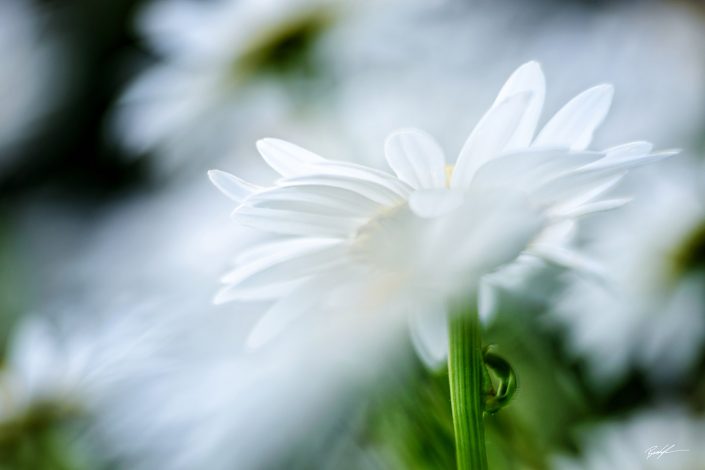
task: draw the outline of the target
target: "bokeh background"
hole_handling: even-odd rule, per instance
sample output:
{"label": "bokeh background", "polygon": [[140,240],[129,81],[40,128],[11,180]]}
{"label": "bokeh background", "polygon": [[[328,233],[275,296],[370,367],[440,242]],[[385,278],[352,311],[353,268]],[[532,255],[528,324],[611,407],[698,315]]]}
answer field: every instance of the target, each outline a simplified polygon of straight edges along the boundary
{"label": "bokeh background", "polygon": [[[617,92],[610,116],[595,138],[597,149],[632,140],[650,140],[660,149],[681,148],[680,156],[630,176],[620,188],[636,196],[625,210],[587,218],[577,244],[603,266],[611,286],[546,265],[528,284],[505,287],[496,301],[497,319],[485,329],[485,341],[511,362],[519,378],[519,392],[508,407],[487,419],[490,468],[705,469],[705,5],[699,1],[417,0],[0,0],[0,469],[449,469],[455,467],[447,376],[443,370],[426,370],[407,342],[380,348],[347,331],[332,338],[295,326],[271,347],[252,354],[242,344],[262,308],[255,304],[212,305],[220,277],[249,236],[229,221],[230,204],[210,185],[205,171],[217,167],[263,183],[273,178],[257,156],[254,142],[261,137],[285,138],[328,157],[383,167],[384,136],[400,127],[420,127],[435,135],[449,154],[455,153],[511,71],[528,60],[540,61],[547,77],[549,112],[589,85],[613,82]],[[647,449],[672,445],[688,451],[648,458]]]}

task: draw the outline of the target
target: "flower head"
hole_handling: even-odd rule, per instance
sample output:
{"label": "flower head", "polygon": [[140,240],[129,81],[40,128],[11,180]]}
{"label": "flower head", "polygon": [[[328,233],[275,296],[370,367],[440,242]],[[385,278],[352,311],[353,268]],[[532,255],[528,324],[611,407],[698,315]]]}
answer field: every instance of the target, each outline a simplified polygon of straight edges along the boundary
{"label": "flower head", "polygon": [[594,132],[608,112],[613,92],[609,85],[600,85],[583,92],[563,107],[537,134],[536,130],[544,100],[545,84],[540,66],[533,61],[518,68],[501,90],[498,97],[468,137],[454,165],[450,167],[438,142],[420,130],[402,130],[391,135],[386,142],[385,155],[393,174],[351,163],[328,160],[287,142],[269,138],[258,142],[259,153],[281,177],[272,187],[260,187],[218,170],[210,172],[212,182],[238,204],[233,217],[240,223],[269,235],[237,258],[237,267],[223,279],[226,285],[216,301],[266,299],[276,300],[251,334],[251,345],[261,344],[305,312],[327,306],[353,305],[355,310],[393,312],[411,315],[415,344],[430,363],[444,358],[446,348],[446,312],[449,299],[475,299],[481,287],[503,267],[525,256],[539,256],[557,263],[591,269],[591,264],[561,246],[578,216],[623,205],[625,200],[599,200],[599,196],[618,181],[629,167],[659,158],[666,154],[649,154],[652,145],[638,141],[602,151],[586,151]]}
{"label": "flower head", "polygon": [[[142,74],[129,86],[121,100],[115,119],[115,129],[120,140],[132,153],[141,154],[149,150],[158,152],[163,169],[172,170],[206,153],[216,155],[227,152],[235,145],[231,129],[247,127],[251,121],[267,120],[285,115],[292,104],[287,98],[297,93],[282,94],[280,88],[285,83],[309,82],[321,59],[317,43],[333,23],[340,4],[326,0],[218,0],[211,2],[187,0],[159,0],[149,4],[138,18],[138,27],[151,49],[160,60]],[[182,138],[187,128],[189,139]]]}

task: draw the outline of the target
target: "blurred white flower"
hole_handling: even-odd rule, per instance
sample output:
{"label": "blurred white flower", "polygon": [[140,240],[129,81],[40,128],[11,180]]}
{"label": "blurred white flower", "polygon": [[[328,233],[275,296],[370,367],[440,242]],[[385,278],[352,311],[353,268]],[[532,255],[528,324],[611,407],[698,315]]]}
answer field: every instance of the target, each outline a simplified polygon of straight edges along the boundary
{"label": "blurred white flower", "polygon": [[[38,407],[51,406],[80,414],[96,412],[104,395],[116,381],[149,366],[148,360],[156,343],[148,339],[156,332],[143,312],[150,306],[144,304],[115,308],[120,315],[107,315],[110,306],[102,305],[103,310],[90,319],[68,315],[64,312],[53,312],[49,315],[30,315],[23,318],[13,332],[5,363],[0,371],[0,425],[20,418]],[[77,308],[77,303],[69,309]]]}
{"label": "blurred white flower", "polygon": [[564,470],[610,470],[614,469],[633,470],[667,469],[678,470],[705,470],[705,451],[702,445],[705,440],[705,419],[689,414],[684,410],[673,408],[659,408],[636,413],[621,421],[613,421],[584,428],[579,434],[579,445],[582,457],[572,458],[566,456],[556,457],[553,462],[553,468]]}
{"label": "blurred white flower", "polygon": [[567,326],[569,346],[576,354],[585,358],[597,383],[604,385],[606,379],[616,380],[633,366],[656,380],[672,380],[685,374],[701,354],[705,332],[705,274],[704,270],[705,236],[705,169],[700,163],[685,160],[668,162],[658,173],[636,179],[629,189],[638,198],[617,215],[610,214],[585,223],[584,232],[588,245],[585,249],[593,259],[602,264],[609,283],[609,288],[578,278],[573,278],[555,309],[555,317]]}
{"label": "blurred white flower", "polygon": [[[369,360],[384,351],[375,346],[374,331],[354,336],[343,324],[334,339],[313,331],[300,331],[277,343],[274,347],[251,354],[243,354],[238,329],[233,328],[232,319],[252,318],[251,312],[208,309],[187,301],[174,306],[173,311],[182,316],[172,330],[179,330],[160,355],[168,360],[168,366],[146,374],[134,374],[111,388],[112,399],[99,416],[98,432],[105,437],[118,457],[133,469],[169,468],[175,470],[206,468],[215,470],[277,468],[290,464],[292,456],[303,449],[325,443],[331,430],[365,395],[362,391],[378,376],[379,364]],[[182,311],[185,303],[190,312]]]}
{"label": "blurred white flower", "polygon": [[592,83],[611,82],[620,92],[609,114],[616,124],[600,131],[594,142],[599,146],[614,142],[638,139],[645,135],[661,146],[686,146],[701,136],[705,95],[705,32],[702,18],[681,2],[640,2],[638,9],[630,2],[535,2],[452,0],[430,6],[427,1],[420,6],[376,11],[359,21],[365,25],[346,28],[338,42],[349,43],[349,48],[341,58],[340,108],[337,115],[350,136],[351,155],[364,155],[370,165],[378,165],[383,161],[377,143],[393,130],[402,127],[421,127],[442,141],[458,147],[466,129],[479,118],[496,83],[519,63],[531,59],[538,59],[551,78],[552,96],[547,97],[546,110],[556,109],[567,96]]}
{"label": "blurred white flower", "polygon": [[63,89],[61,54],[60,47],[54,38],[48,36],[42,17],[28,2],[17,0],[5,0],[0,3],[0,48],[3,52],[3,58],[0,64],[0,165],[18,153],[13,147],[30,136],[37,130],[38,120],[51,110],[61,96]]}
{"label": "blurred white flower", "polygon": [[611,86],[599,85],[580,94],[568,103],[536,134],[545,92],[544,77],[538,64],[532,61],[519,68],[509,79],[493,104],[466,141],[453,168],[447,165],[442,149],[427,133],[414,130],[400,131],[388,137],[385,156],[395,175],[351,163],[328,160],[287,142],[268,138],[257,143],[264,160],[283,177],[272,187],[260,187],[223,172],[211,171],[211,179],[224,193],[239,204],[233,216],[240,224],[260,230],[265,236],[237,258],[238,266],[222,280],[227,284],[215,301],[276,300],[249,336],[250,346],[262,345],[308,312],[329,309],[386,312],[375,317],[379,324],[394,323],[395,312],[409,312],[414,340],[425,361],[434,364],[444,360],[447,349],[447,302],[458,297],[473,298],[482,280],[521,257],[533,256],[580,269],[594,270],[592,264],[561,246],[576,217],[622,205],[625,199],[597,200],[600,194],[619,180],[628,168],[661,158],[666,154],[650,154],[651,145],[644,142],[630,143],[601,152],[585,150],[608,111],[613,95]]}
{"label": "blurred white flower", "polygon": [[[293,97],[302,95],[296,84],[320,72],[321,52],[317,46],[320,38],[339,18],[338,11],[353,3],[324,0],[218,0],[207,2],[188,0],[160,0],[149,6],[140,18],[139,29],[161,61],[144,72],[129,88],[123,97],[116,119],[116,128],[120,139],[135,153],[151,150],[160,153],[159,164],[168,169],[201,159],[206,155],[219,157],[230,153],[245,128],[279,121],[296,107]],[[282,86],[286,81],[293,82],[294,90]],[[319,99],[323,92],[320,87],[316,93]]]}
{"label": "blurred white flower", "polygon": [[[301,440],[319,440],[318,430],[341,413],[339,409],[376,369],[369,359],[377,350],[369,343],[376,332],[362,330],[359,326],[341,323],[332,339],[303,327],[261,354],[246,354],[242,344],[266,305],[255,303],[212,306],[213,285],[229,263],[223,252],[237,252],[250,236],[233,224],[232,230],[222,224],[231,204],[204,178],[194,182],[180,182],[155,193],[143,192],[103,210],[99,218],[89,212],[47,207],[46,201],[29,211],[22,235],[34,267],[33,278],[41,291],[41,311],[50,310],[57,300],[67,305],[77,333],[85,330],[90,343],[79,349],[87,354],[69,354],[71,366],[64,364],[64,354],[42,354],[44,381],[66,383],[67,396],[91,405],[92,433],[100,439],[111,458],[129,461],[129,469],[258,468]],[[143,334],[149,335],[125,361],[109,361],[109,367],[99,376],[101,387],[83,385],[85,370],[92,370],[96,361]],[[116,333],[132,309],[145,324],[131,335]],[[107,331],[90,329],[97,314],[104,318]],[[115,343],[102,337],[114,330]],[[335,348],[335,354],[320,355],[320,351]],[[122,299],[127,300],[111,308],[108,303]],[[36,342],[22,341],[30,351]],[[83,343],[72,340],[72,351]],[[56,380],[45,372],[55,370]],[[48,349],[39,344],[37,352]]]}

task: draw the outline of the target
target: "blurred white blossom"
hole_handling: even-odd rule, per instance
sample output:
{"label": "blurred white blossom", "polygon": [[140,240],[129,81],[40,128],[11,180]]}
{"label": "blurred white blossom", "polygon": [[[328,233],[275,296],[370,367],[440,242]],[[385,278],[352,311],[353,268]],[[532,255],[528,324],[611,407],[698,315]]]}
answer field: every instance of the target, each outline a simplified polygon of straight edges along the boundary
{"label": "blurred white blossom", "polygon": [[[230,262],[222,253],[236,253],[253,237],[235,224],[223,224],[231,205],[202,175],[196,182],[183,181],[154,192],[147,191],[102,210],[99,218],[40,202],[29,212],[25,237],[39,270],[34,273],[42,295],[41,310],[51,309],[51,303],[62,302],[75,325],[77,334],[85,330],[88,344],[72,340],[71,346],[83,354],[72,354],[68,366],[59,355],[43,354],[42,378],[54,367],[61,378],[70,373],[70,396],[85,401],[84,371],[97,362],[105,363],[98,389],[90,387],[92,429],[112,458],[128,461],[128,468],[221,468],[256,469],[302,440],[324,439],[318,433],[342,412],[339,407],[376,372],[369,359],[382,352],[374,344],[375,331],[363,330],[362,325],[340,322],[331,338],[319,331],[293,330],[285,342],[259,354],[249,354],[244,346],[247,335],[267,304],[259,302],[213,306],[211,300],[217,279]],[[100,361],[106,355],[110,358],[146,334],[140,348],[123,361]],[[26,342],[25,350],[41,352],[54,342],[51,334],[47,340]],[[97,314],[104,320],[105,332],[88,328]],[[119,326],[133,316],[133,332]],[[321,356],[321,349],[332,353]]]}
{"label": "blurred white blossom", "polygon": [[[219,0],[204,2],[189,0],[159,0],[148,6],[139,18],[138,28],[160,60],[140,75],[123,96],[116,119],[116,128],[120,139],[135,153],[154,151],[159,154],[159,164],[168,169],[185,163],[217,158],[230,154],[246,129],[261,126],[275,126],[294,113],[300,121],[308,119],[302,109],[316,104],[326,92],[326,83],[314,80],[318,74],[326,74],[326,61],[334,61],[340,53],[326,54],[320,44],[327,31],[361,3],[323,0]],[[315,99],[306,99],[305,86],[309,81],[316,84]]]}
{"label": "blurred white blossom", "polygon": [[0,403],[0,426],[44,406],[51,406],[81,415],[95,413],[99,410],[107,392],[117,382],[142,368],[148,368],[157,343],[152,340],[155,332],[153,320],[143,314],[149,307],[148,303],[110,305],[106,303],[89,319],[84,316],[75,316],[70,310],[80,308],[78,301],[69,307],[55,307],[56,311],[25,316],[14,329],[5,363],[0,371],[0,388],[2,392]]}
{"label": "blurred white blossom", "polygon": [[584,428],[579,434],[580,457],[556,457],[553,462],[553,468],[564,470],[609,470],[613,469],[636,470],[666,469],[679,470],[705,470],[705,451],[701,445],[705,440],[705,419],[681,409],[670,407],[663,407],[638,412],[620,420],[614,420]]}
{"label": "blurred white blossom", "polygon": [[342,121],[341,127],[350,134],[351,153],[377,167],[384,162],[378,145],[390,131],[402,127],[417,127],[425,129],[452,147],[460,146],[464,135],[480,117],[496,84],[519,63],[533,58],[541,62],[549,77],[552,94],[546,101],[546,110],[557,109],[565,98],[593,83],[611,82],[620,92],[611,111],[612,125],[596,134],[597,146],[646,137],[660,146],[684,147],[700,137],[704,116],[702,104],[705,100],[705,34],[701,19],[690,7],[674,2],[622,2],[484,1],[452,1],[412,4],[405,8],[390,8],[360,18],[359,22],[341,31],[339,41],[351,47],[342,57],[338,116]]}
{"label": "blurred white blossom", "polygon": [[660,167],[658,172],[635,179],[629,189],[637,198],[618,214],[607,214],[585,223],[586,251],[604,267],[607,287],[583,278],[573,278],[555,309],[554,314],[567,328],[569,346],[575,354],[585,358],[597,382],[604,387],[605,379],[615,380],[632,368],[637,368],[652,378],[660,380],[671,380],[685,374],[699,357],[705,337],[705,276],[703,256],[705,245],[705,168],[700,163],[685,159],[678,159]]}
{"label": "blurred white blossom", "polygon": [[[469,136],[453,168],[448,165],[441,147],[426,133],[415,130],[400,131],[387,138],[386,159],[394,174],[346,162],[328,160],[285,141],[264,139],[257,143],[263,159],[283,177],[270,187],[261,187],[220,171],[209,173],[215,185],[238,204],[233,217],[241,224],[260,231],[263,237],[237,258],[237,267],[222,280],[226,285],[215,301],[275,301],[248,338],[251,347],[263,344],[312,311],[386,312],[374,316],[380,327],[392,320],[397,312],[410,312],[413,339],[427,363],[439,363],[447,352],[447,301],[474,298],[483,278],[490,286],[488,276],[523,255],[592,272],[592,264],[564,247],[564,233],[573,229],[573,220],[587,214],[619,207],[625,199],[599,200],[599,196],[621,178],[629,168],[662,158],[667,154],[651,154],[652,145],[640,141],[601,151],[586,151],[595,130],[607,115],[613,94],[611,86],[599,85],[583,92],[564,106],[540,131],[536,131],[545,95],[544,76],[538,64],[532,61],[519,68],[506,82],[495,102]],[[319,314],[312,323],[321,328]]]}
{"label": "blurred white blossom", "polygon": [[273,347],[254,354],[243,351],[245,327],[237,328],[237,323],[251,325],[257,310],[203,308],[185,299],[171,308],[181,319],[172,321],[173,338],[160,354],[169,365],[151,373],[135,375],[115,385],[111,391],[114,398],[101,414],[98,430],[111,444],[113,451],[133,469],[169,468],[176,470],[207,468],[216,470],[274,468],[288,464],[294,456],[326,441],[330,429],[363,399],[365,390],[380,372],[380,364],[371,359],[388,353],[375,340],[375,331],[360,332],[359,325],[340,324],[334,337],[315,331],[301,329]]}

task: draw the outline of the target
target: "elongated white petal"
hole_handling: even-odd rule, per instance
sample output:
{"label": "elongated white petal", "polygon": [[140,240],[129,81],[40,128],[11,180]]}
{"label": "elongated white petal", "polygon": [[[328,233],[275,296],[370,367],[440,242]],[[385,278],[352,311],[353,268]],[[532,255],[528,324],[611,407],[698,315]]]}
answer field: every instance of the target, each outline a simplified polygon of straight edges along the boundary
{"label": "elongated white petal", "polygon": [[452,175],[451,187],[461,189],[468,188],[477,170],[492,158],[500,155],[505,148],[520,122],[531,99],[531,93],[527,92],[514,95],[494,106],[486,113],[474,129],[462,148]]}
{"label": "elongated white petal", "polygon": [[593,200],[599,196],[607,192],[621,181],[622,177],[621,173],[607,178],[602,182],[594,184],[587,188],[582,188],[582,190],[575,192],[570,196],[566,197],[563,201],[555,205],[551,212],[553,213],[568,212]]}
{"label": "elongated white petal", "polygon": [[326,162],[327,160],[316,154],[291,143],[278,139],[268,138],[257,141],[257,148],[263,158],[271,168],[284,177],[288,177],[306,174],[311,171],[309,166],[316,163]]}
{"label": "elongated white petal", "polygon": [[653,149],[653,144],[645,141],[636,141],[619,145],[605,150],[605,159],[618,159],[628,157],[635,157],[649,154]]}
{"label": "elongated white petal", "polygon": [[472,188],[492,188],[509,184],[516,189],[532,190],[542,183],[561,174],[580,168],[587,164],[599,160],[604,154],[596,152],[571,152],[565,149],[546,149],[534,148],[523,151],[508,153],[495,158],[488,162],[479,169],[472,183]]}
{"label": "elongated white petal", "polygon": [[352,191],[335,187],[310,185],[308,186],[286,187],[277,187],[270,190],[260,192],[247,200],[246,204],[252,207],[262,207],[276,209],[284,209],[309,208],[304,212],[311,212],[313,208],[320,213],[339,216],[347,214],[356,217],[368,216],[379,210],[381,205]]}
{"label": "elongated white petal", "polygon": [[616,156],[613,158],[606,158],[592,164],[587,169],[602,169],[625,170],[657,162],[678,154],[677,150],[647,154],[649,155],[621,156]]}
{"label": "elongated white petal", "polygon": [[246,346],[250,349],[256,349],[263,346],[280,334],[290,325],[314,306],[318,302],[320,297],[321,279],[316,278],[314,281],[309,281],[300,286],[297,290],[282,299],[269,308],[256,324],[250,333],[246,341]]}
{"label": "elongated white petal", "polygon": [[444,269],[454,269],[456,265],[472,276],[490,271],[498,266],[514,260],[524,248],[540,231],[544,224],[543,214],[534,208],[523,194],[514,192],[509,187],[503,190],[483,192],[469,195],[464,201],[457,214],[453,213],[439,219],[439,239],[429,241],[441,245],[447,250],[444,260]]}
{"label": "elongated white petal", "polygon": [[210,170],[208,173],[209,178],[214,185],[224,194],[229,198],[238,203],[240,203],[252,194],[262,189],[261,187],[245,181],[229,173],[219,170]]}
{"label": "elongated white petal", "polygon": [[308,278],[306,277],[296,279],[286,280],[279,282],[256,286],[249,287],[245,287],[238,285],[227,285],[219,290],[213,300],[214,305],[220,305],[231,301],[246,302],[265,302],[279,299],[297,289],[298,286]]}
{"label": "elongated white petal", "polygon": [[556,217],[575,218],[593,214],[617,209],[622,207],[632,201],[632,198],[617,198],[589,203],[568,209],[553,211],[548,215],[551,217]]}
{"label": "elongated white petal", "polygon": [[286,280],[300,279],[325,270],[333,268],[340,260],[343,250],[340,245],[335,246],[323,247],[315,251],[304,252],[286,257],[276,257],[265,258],[240,267],[229,274],[224,278],[224,282],[228,283],[233,290],[242,289],[246,291],[271,284],[276,285]]}
{"label": "elongated white petal", "polygon": [[607,275],[602,265],[591,259],[573,250],[559,246],[543,245],[536,244],[531,246],[526,252],[530,254],[541,258],[550,263],[573,270],[580,272],[602,282],[606,279]]}
{"label": "elongated white petal", "polygon": [[422,189],[441,188],[445,186],[445,167],[446,163],[443,151],[438,143],[428,133],[415,129],[409,129],[396,132],[388,137],[385,144],[385,153],[388,164],[400,179],[416,189]]}
{"label": "elongated white petal", "polygon": [[532,93],[530,102],[514,134],[506,146],[506,150],[524,148],[529,146],[534,136],[545,98],[545,79],[539,63],[534,61],[523,64],[509,78],[501,90],[495,102],[496,105],[513,95],[527,91]]}
{"label": "elongated white petal", "polygon": [[412,188],[404,182],[395,177],[395,176],[383,171],[348,162],[336,161],[328,161],[320,164],[313,165],[310,174],[314,174],[318,173],[326,175],[352,177],[380,185],[386,188],[401,197],[407,197],[410,193]]}
{"label": "elongated white petal", "polygon": [[462,204],[463,200],[463,196],[462,192],[444,189],[430,189],[426,190],[420,190],[413,193],[410,197],[409,202],[409,206],[413,212],[421,217],[430,218],[441,216],[454,210]]}
{"label": "elongated white petal", "polygon": [[422,303],[414,310],[409,319],[409,326],[412,342],[419,356],[426,366],[432,369],[437,369],[445,363],[447,357],[449,345],[448,338],[448,316],[447,311],[443,303],[439,300],[433,301],[430,300]]}
{"label": "elongated white petal", "polygon": [[281,210],[240,206],[232,217],[242,225],[268,232],[287,235],[327,237],[338,237],[343,238],[348,236],[356,230],[367,219],[339,216],[334,216],[309,213],[297,210]]}
{"label": "elongated white petal", "polygon": [[[267,269],[295,260],[299,260],[304,258],[308,261],[316,261],[319,257],[320,252],[324,254],[324,260],[327,261],[327,254],[331,251],[331,247],[336,252],[335,248],[341,243],[337,240],[304,238],[306,239],[295,239],[269,244],[273,251],[270,253],[253,260],[249,263],[239,266],[222,278],[221,282],[229,284],[237,284]],[[310,257],[313,253],[314,257]]]}
{"label": "elongated white petal", "polygon": [[535,240],[534,243],[539,244],[562,246],[567,245],[573,240],[577,231],[576,221],[571,220],[562,220],[562,221],[550,224],[543,230]]}
{"label": "elongated white petal", "polygon": [[296,237],[294,238],[284,238],[265,241],[261,241],[249,247],[238,254],[235,260],[235,264],[241,266],[261,261],[262,259],[271,258],[275,261],[278,259],[287,259],[300,253],[308,253],[325,247],[329,247],[340,243],[340,239],[335,238],[313,237],[306,237],[304,238]]}
{"label": "elongated white petal", "polygon": [[607,115],[613,98],[613,86],[604,84],[588,89],[571,100],[562,108],[555,115],[543,128],[534,142],[534,146],[558,146],[578,150],[584,150],[590,143],[595,131]]}
{"label": "elongated white petal", "polygon": [[532,197],[537,204],[544,205],[567,205],[566,201],[574,201],[581,198],[585,198],[585,194],[593,194],[596,188],[602,189],[614,186],[627,173],[618,171],[614,171],[608,168],[599,170],[587,171],[576,171],[548,181],[532,193]]}
{"label": "elongated white petal", "polygon": [[356,177],[335,175],[314,174],[314,175],[303,176],[281,180],[279,184],[284,187],[289,186],[293,187],[300,186],[325,186],[342,188],[356,193],[379,204],[390,206],[404,202],[404,198],[387,187],[372,181],[364,180]]}

